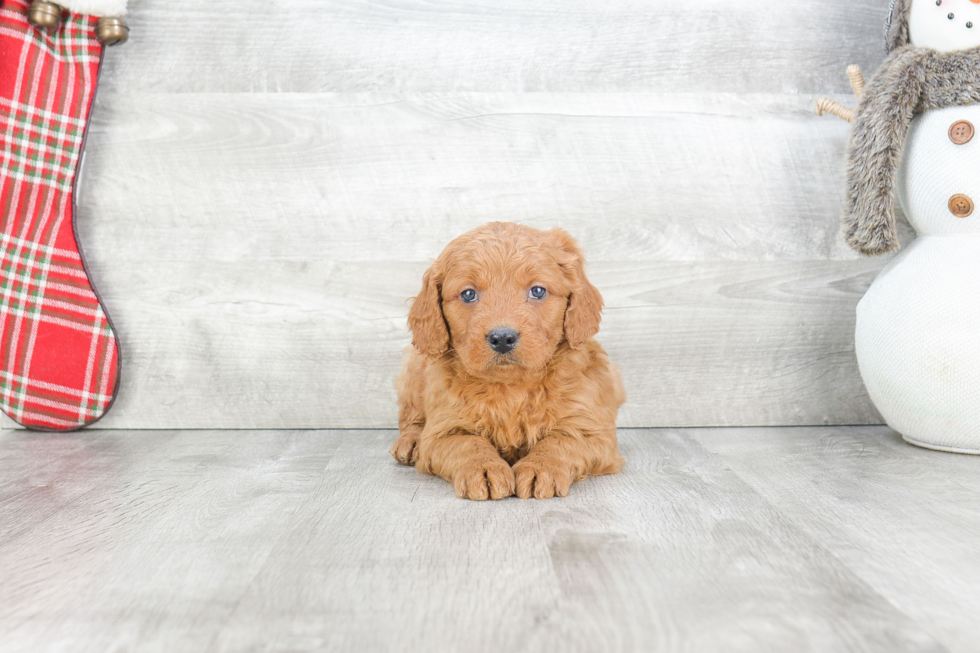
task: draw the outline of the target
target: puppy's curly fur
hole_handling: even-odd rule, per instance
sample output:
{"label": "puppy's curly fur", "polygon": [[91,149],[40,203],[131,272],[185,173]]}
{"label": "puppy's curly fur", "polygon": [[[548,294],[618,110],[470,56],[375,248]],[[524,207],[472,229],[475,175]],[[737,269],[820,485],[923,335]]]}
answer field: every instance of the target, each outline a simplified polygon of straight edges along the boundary
{"label": "puppy's curly fur", "polygon": [[[616,441],[616,414],[626,397],[618,372],[594,337],[599,328],[602,297],[584,273],[584,258],[574,239],[561,229],[545,231],[499,221],[476,229],[452,241],[423,276],[423,286],[408,315],[414,346],[406,351],[405,367],[397,382],[400,434],[390,451],[400,463],[415,464],[420,472],[438,475],[451,482],[459,496],[475,500],[498,499],[516,494],[521,498],[565,496],[572,483],[588,476],[617,473],[623,464]],[[507,327],[520,334],[513,351],[498,354],[487,341],[490,330]],[[460,296],[466,290],[475,290],[475,300],[468,303]],[[542,286],[548,293],[539,300],[530,290]]]}

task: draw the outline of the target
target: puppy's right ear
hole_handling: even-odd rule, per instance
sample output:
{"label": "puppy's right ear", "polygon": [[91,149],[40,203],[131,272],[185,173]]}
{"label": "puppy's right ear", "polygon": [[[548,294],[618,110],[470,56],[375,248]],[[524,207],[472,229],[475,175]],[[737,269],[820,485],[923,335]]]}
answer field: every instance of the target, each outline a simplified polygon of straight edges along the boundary
{"label": "puppy's right ear", "polygon": [[435,268],[439,263],[435,263],[424,273],[422,290],[414,300],[408,315],[408,324],[413,336],[412,344],[424,356],[431,359],[439,358],[449,350],[449,334],[442,311],[441,288],[441,273]]}

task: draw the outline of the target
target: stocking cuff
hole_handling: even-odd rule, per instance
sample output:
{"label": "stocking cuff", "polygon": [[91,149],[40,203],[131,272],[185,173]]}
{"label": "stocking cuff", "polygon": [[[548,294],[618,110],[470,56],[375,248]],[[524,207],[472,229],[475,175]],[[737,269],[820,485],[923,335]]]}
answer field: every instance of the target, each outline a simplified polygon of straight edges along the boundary
{"label": "stocking cuff", "polygon": [[73,13],[89,15],[102,17],[107,16],[117,17],[125,14],[128,0],[61,0],[56,3]]}

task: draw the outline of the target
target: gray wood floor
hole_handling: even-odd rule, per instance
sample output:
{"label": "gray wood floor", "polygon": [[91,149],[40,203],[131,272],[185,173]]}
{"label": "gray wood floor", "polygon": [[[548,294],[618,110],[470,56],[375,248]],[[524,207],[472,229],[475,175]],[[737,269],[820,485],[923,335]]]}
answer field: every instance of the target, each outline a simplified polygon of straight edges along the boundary
{"label": "gray wood floor", "polygon": [[566,500],[472,503],[457,499],[447,483],[395,465],[386,452],[392,431],[96,431],[67,435],[0,432],[0,648],[4,651],[294,651],[317,650],[505,651],[977,651],[980,607],[980,460],[907,447],[894,432],[882,427],[765,429],[625,430],[620,437],[628,466],[621,475],[578,483]]}

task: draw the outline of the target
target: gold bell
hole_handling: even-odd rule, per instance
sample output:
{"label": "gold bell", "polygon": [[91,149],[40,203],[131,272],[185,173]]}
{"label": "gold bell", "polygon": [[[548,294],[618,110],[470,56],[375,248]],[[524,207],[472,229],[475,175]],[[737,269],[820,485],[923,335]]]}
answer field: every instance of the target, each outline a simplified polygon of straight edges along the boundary
{"label": "gold bell", "polygon": [[105,46],[110,46],[125,43],[128,39],[129,31],[128,27],[121,17],[101,17],[97,23],[96,34],[98,40]]}
{"label": "gold bell", "polygon": [[60,27],[62,20],[62,8],[53,2],[46,0],[34,0],[29,9],[28,16],[29,22],[38,28],[51,32],[55,31]]}

